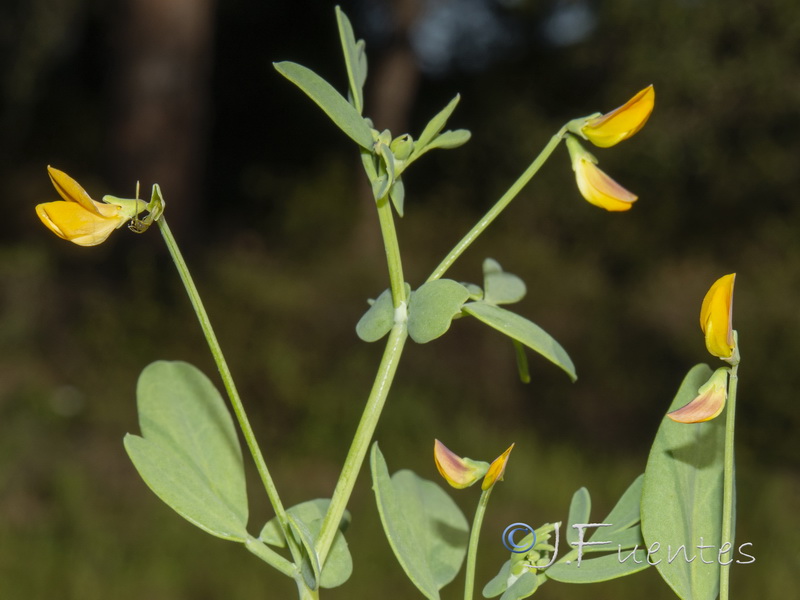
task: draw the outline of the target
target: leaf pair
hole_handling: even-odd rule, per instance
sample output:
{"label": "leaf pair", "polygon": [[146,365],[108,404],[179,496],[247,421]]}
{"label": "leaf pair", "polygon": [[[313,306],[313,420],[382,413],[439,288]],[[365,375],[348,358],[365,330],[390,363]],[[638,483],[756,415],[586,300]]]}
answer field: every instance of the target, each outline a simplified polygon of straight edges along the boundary
{"label": "leaf pair", "polygon": [[274,63],[277,71],[292,82],[317,104],[342,131],[362,148],[362,160],[371,182],[374,198],[378,201],[389,196],[399,215],[403,217],[405,192],[401,174],[410,164],[429,150],[437,148],[447,149],[459,147],[469,140],[470,132],[466,130],[442,131],[460,99],[458,95],[428,123],[416,144],[409,134],[404,134],[392,139],[392,134],[388,130],[381,133],[374,129],[370,120],[362,116],[364,101],[363,90],[367,75],[367,62],[364,40],[356,40],[351,23],[342,10],[337,6],[336,13],[348,80],[348,100],[343,96],[328,82],[308,68],[289,61]]}
{"label": "leaf pair", "polygon": [[[484,274],[484,290],[473,284],[464,284],[448,279],[439,279],[427,282],[411,294],[408,307],[408,333],[416,343],[427,343],[445,334],[454,318],[464,315],[472,316],[511,338],[517,346],[524,345],[546,358],[564,370],[574,382],[576,377],[574,365],[565,350],[554,338],[533,322],[497,305],[516,302],[524,297],[526,290],[524,282],[517,276],[503,271],[500,265],[492,259],[486,259],[483,266]],[[356,324],[356,332],[361,339],[368,342],[377,341],[387,334],[394,324],[395,315],[390,290],[385,290]],[[527,360],[523,352],[517,352],[518,360],[522,361],[521,370],[527,370]]]}
{"label": "leaf pair", "polygon": [[247,532],[248,508],[242,453],[232,418],[220,394],[204,374],[187,362],[156,361],[144,369],[137,384],[137,402],[142,436],[127,434],[124,440],[125,447],[140,476],[156,495],[176,512],[201,529],[220,538],[244,544],[246,548],[286,575],[296,577],[299,572],[310,588],[337,586],[346,581],[352,570],[352,562],[342,533],[338,531],[324,570],[317,562],[314,546],[329,500],[319,499],[297,505],[286,511],[294,541],[304,551],[301,563],[298,567],[264,544],[282,547],[287,544],[276,518],[269,521],[256,539]]}
{"label": "leaf pair", "polygon": [[[524,553],[513,553],[493,579],[484,587],[483,596],[489,598],[501,595],[501,600],[519,600],[529,597],[548,579],[569,583],[590,583],[604,581],[635,573],[649,566],[644,558],[645,551],[636,547],[643,543],[639,521],[639,503],[641,495],[643,476],[639,476],[628,488],[602,523],[609,526],[600,527],[584,542],[584,535],[590,532],[591,497],[584,487],[575,492],[571,500],[565,538],[568,544],[575,548],[556,562],[559,540],[558,533],[561,523],[546,525],[537,530],[537,544]],[[605,552],[610,554],[596,558],[584,558],[583,554]],[[534,538],[530,535],[518,543],[522,548]],[[633,552],[625,554],[625,560],[619,559],[620,551],[636,548]],[[551,531],[556,532],[555,545],[548,544]],[[553,559],[548,555],[553,551]]]}

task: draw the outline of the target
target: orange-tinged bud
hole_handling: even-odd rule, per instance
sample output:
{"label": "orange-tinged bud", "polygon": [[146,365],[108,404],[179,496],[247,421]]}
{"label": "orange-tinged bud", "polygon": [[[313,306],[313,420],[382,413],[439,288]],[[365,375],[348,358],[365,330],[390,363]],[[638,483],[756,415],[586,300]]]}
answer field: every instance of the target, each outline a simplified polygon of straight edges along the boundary
{"label": "orange-tinged bud", "polygon": [[706,347],[711,354],[724,360],[733,359],[735,351],[735,343],[732,325],[732,302],[735,276],[735,272],[724,276],[717,280],[709,289],[702,303],[700,315],[700,325],[705,337]]}
{"label": "orange-tinged bud", "polygon": [[654,87],[651,85],[639,92],[625,104],[606,114],[588,120],[581,130],[581,134],[595,145],[601,147],[609,147],[629,138],[639,131],[647,121],[654,107],[655,95]]}
{"label": "orange-tinged bud", "polygon": [[462,489],[470,486],[486,474],[489,468],[489,464],[485,462],[460,457],[447,448],[446,446],[437,439],[434,446],[434,457],[437,468],[440,473],[451,486],[458,489]]}
{"label": "orange-tinged bud", "polygon": [[728,369],[724,367],[715,371],[707,382],[698,389],[698,396],[681,408],[666,414],[671,420],[681,423],[698,423],[710,420],[716,417],[722,412],[727,399]]}
{"label": "orange-tinged bud", "polygon": [[497,481],[502,480],[505,471],[509,456],[515,444],[512,443],[510,447],[502,454],[491,463],[482,483],[482,490],[487,490],[494,486]]}

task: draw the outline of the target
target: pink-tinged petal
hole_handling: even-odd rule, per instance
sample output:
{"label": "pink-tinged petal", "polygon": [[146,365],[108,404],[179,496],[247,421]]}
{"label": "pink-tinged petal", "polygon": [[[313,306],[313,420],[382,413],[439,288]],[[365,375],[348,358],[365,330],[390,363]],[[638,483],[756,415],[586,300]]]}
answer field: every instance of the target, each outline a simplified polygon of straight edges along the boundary
{"label": "pink-tinged petal", "polygon": [[718,416],[724,408],[727,397],[727,389],[728,373],[727,368],[721,368],[714,372],[708,382],[699,388],[697,397],[681,408],[666,414],[671,420],[681,423],[698,423],[710,420]]}
{"label": "pink-tinged petal", "polygon": [[732,323],[732,301],[735,277],[735,273],[723,276],[712,285],[703,300],[700,315],[700,325],[705,337],[707,349],[713,355],[723,359],[727,359],[734,355],[734,341]]}
{"label": "pink-tinged petal", "polygon": [[434,445],[434,457],[437,468],[444,479],[454,488],[461,489],[471,486],[479,479],[484,476],[489,468],[488,463],[460,457],[447,448],[446,446],[437,439]]}
{"label": "pink-tinged petal", "polygon": [[581,158],[575,166],[576,180],[581,195],[590,203],[609,211],[618,212],[629,210],[638,197],[620,185],[589,160]]}
{"label": "pink-tinged petal", "polygon": [[609,147],[629,138],[635,134],[644,126],[653,110],[655,98],[655,88],[651,85],[639,92],[625,104],[610,112],[590,120],[581,129],[581,133],[595,145],[599,147]]}
{"label": "pink-tinged petal", "polygon": [[515,444],[512,443],[510,447],[502,454],[491,463],[482,484],[482,490],[486,490],[494,486],[496,482],[503,479],[504,474],[510,453],[512,450]]}

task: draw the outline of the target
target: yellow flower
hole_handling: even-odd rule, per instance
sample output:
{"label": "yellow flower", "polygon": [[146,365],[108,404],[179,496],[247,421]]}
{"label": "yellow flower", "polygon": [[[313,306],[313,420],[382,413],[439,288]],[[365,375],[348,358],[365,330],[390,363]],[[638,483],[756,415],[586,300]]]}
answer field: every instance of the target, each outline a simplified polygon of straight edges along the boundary
{"label": "yellow flower", "polygon": [[671,420],[681,423],[698,423],[710,420],[718,416],[723,410],[727,397],[728,368],[723,367],[716,370],[705,384],[699,388],[697,397],[683,407],[667,414]]}
{"label": "yellow flower", "polygon": [[442,443],[437,439],[434,446],[434,457],[437,468],[440,473],[451,486],[458,489],[462,489],[471,486],[479,479],[484,476],[489,469],[489,464],[485,462],[460,457],[451,451]]}
{"label": "yellow flower", "polygon": [[509,456],[515,444],[512,443],[510,447],[507,450],[491,463],[482,483],[482,490],[487,490],[493,487],[498,480],[503,480],[503,476],[505,471]]}
{"label": "yellow flower", "polygon": [[78,183],[64,172],[48,166],[48,172],[54,186],[63,200],[43,203],[36,206],[36,212],[43,224],[61,238],[82,246],[95,246],[105,241],[112,232],[136,216],[137,212],[144,209],[145,203],[139,200],[121,201],[120,205],[95,202]]}
{"label": "yellow flower", "polygon": [[582,147],[576,137],[568,136],[566,140],[567,147],[570,153],[573,168],[580,193],[590,203],[609,211],[626,211],[630,209],[638,197],[620,185],[596,166],[597,159]]}
{"label": "yellow flower", "polygon": [[654,107],[655,95],[654,89],[651,85],[639,92],[625,104],[606,114],[588,120],[580,130],[583,136],[597,146],[602,147],[610,147],[632,136],[642,128],[648,119]]}
{"label": "yellow flower", "polygon": [[735,273],[724,276],[717,280],[709,289],[702,303],[700,315],[700,325],[705,337],[706,347],[711,354],[729,362],[736,360],[735,353],[735,344],[732,326],[732,302]]}

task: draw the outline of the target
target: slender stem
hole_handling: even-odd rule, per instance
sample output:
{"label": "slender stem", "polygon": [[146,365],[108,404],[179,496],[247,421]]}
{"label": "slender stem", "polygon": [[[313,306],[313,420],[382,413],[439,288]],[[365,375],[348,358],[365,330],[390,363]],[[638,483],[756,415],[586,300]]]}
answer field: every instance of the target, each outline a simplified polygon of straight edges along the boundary
{"label": "slender stem", "polygon": [[499,215],[520,192],[546,161],[564,137],[568,128],[564,126],[550,140],[531,164],[496,203],[457,244],[440,263],[429,277],[428,281],[439,279],[475,240]]}
{"label": "slender stem", "polygon": [[[321,565],[325,563],[360,470],[362,466],[394,378],[407,336],[407,326],[406,313],[402,309],[407,302],[401,258],[391,205],[388,194],[376,202],[386,255],[395,314],[395,323],[389,335],[382,359],[353,440],[332,496],[315,548]],[[361,156],[363,165],[370,182],[378,177],[372,154],[362,149]]]}
{"label": "slender stem", "polygon": [[378,215],[385,248],[394,308],[399,308],[401,304],[407,302],[405,295],[405,284],[398,242],[391,205],[388,195],[377,202]]}
{"label": "slender stem", "polygon": [[477,551],[478,544],[483,521],[486,509],[493,486],[482,492],[475,514],[470,534],[466,566],[464,596],[464,600],[472,600],[473,596]]}
{"label": "slender stem", "polygon": [[[735,474],[734,451],[735,417],[736,400],[738,383],[738,364],[734,364],[730,370],[728,396],[726,410],[726,423],[724,449],[723,494],[723,505],[721,545],[729,541],[731,547],[731,557],[734,542],[733,538],[735,493]],[[729,587],[730,565],[720,563],[720,600],[729,600]]]}
{"label": "slender stem", "polygon": [[[405,284],[399,247],[390,200],[388,192],[383,198],[376,200],[377,211],[387,259],[387,264],[393,300],[393,305],[396,310],[402,303],[407,301],[405,294]],[[378,173],[376,168],[374,155],[369,151],[362,149],[361,154],[362,164],[370,183],[378,179]]]}
{"label": "slender stem", "polygon": [[290,531],[285,511],[250,424],[230,371],[199,294],[187,266],[164,217],[157,221],[159,228],[192,304],[231,403],[232,407],[265,489],[296,561],[300,555]]}
{"label": "slender stem", "polygon": [[369,397],[347,456],[325,517],[316,546],[320,564],[324,565],[354,486],[357,477],[366,455],[381,413],[393,381],[407,336],[407,328],[405,320],[395,324],[389,335],[384,353]]}

